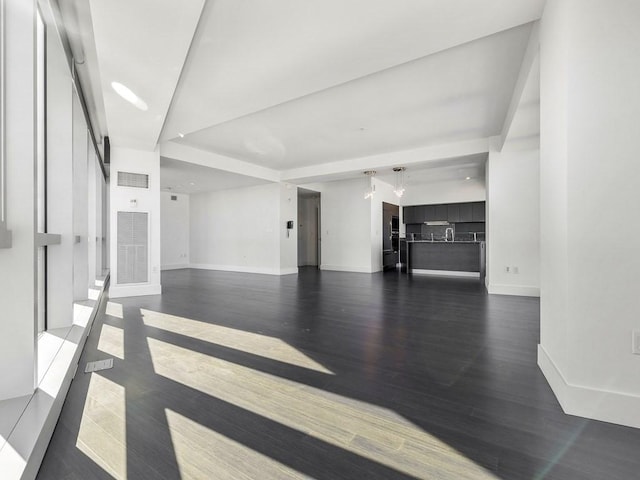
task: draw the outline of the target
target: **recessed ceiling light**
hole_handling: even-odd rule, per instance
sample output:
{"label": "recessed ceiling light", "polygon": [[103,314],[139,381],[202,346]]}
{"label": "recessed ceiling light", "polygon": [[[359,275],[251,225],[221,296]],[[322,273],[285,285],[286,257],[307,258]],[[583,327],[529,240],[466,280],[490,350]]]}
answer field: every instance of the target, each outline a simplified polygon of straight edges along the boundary
{"label": "recessed ceiling light", "polygon": [[114,91],[124,99],[133,105],[137,108],[143,111],[148,111],[148,105],[142,99],[126,86],[118,82],[113,81],[111,85]]}
{"label": "recessed ceiling light", "polygon": [[466,180],[470,180],[472,178],[468,176],[464,179]]}
{"label": "recessed ceiling light", "polygon": [[184,138],[185,135],[182,133],[178,133],[178,135],[180,138]]}

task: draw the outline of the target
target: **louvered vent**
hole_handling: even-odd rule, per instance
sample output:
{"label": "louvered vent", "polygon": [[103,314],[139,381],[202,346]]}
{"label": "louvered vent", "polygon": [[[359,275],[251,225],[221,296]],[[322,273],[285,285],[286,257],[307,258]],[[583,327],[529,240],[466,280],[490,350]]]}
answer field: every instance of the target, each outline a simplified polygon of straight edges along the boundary
{"label": "louvered vent", "polygon": [[139,283],[143,283],[148,282],[148,213],[134,212],[117,212],[117,248],[118,284]]}
{"label": "louvered vent", "polygon": [[132,187],[139,188],[149,188],[149,176],[145,174],[139,174],[135,173],[118,171],[118,178],[117,182],[118,186]]}
{"label": "louvered vent", "polygon": [[171,195],[171,200],[173,201],[177,201],[178,199],[177,195]]}

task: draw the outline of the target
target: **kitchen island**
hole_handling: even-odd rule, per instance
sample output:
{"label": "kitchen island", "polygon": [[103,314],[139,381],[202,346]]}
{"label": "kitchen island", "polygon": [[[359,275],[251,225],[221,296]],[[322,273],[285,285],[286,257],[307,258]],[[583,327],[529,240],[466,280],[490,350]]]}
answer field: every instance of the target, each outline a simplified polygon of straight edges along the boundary
{"label": "kitchen island", "polygon": [[485,277],[485,241],[442,241],[420,240],[406,240],[406,253],[407,273],[420,273],[424,274],[458,276],[481,278]]}

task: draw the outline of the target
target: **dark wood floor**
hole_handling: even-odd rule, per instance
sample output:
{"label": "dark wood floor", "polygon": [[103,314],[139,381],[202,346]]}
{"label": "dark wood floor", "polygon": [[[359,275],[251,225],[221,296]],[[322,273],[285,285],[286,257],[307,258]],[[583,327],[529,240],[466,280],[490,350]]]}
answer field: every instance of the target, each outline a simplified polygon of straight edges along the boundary
{"label": "dark wood floor", "polygon": [[297,276],[282,277],[193,270],[163,272],[163,295],[114,300],[94,327],[80,363],[115,356],[114,369],[91,374],[77,373],[39,474],[39,479],[280,478],[359,479],[383,478],[624,479],[640,478],[640,430],[564,415],[536,364],[536,346],[539,340],[539,301],[530,297],[489,296],[477,280],[412,277],[392,272],[370,275],[318,271],[306,268]]}

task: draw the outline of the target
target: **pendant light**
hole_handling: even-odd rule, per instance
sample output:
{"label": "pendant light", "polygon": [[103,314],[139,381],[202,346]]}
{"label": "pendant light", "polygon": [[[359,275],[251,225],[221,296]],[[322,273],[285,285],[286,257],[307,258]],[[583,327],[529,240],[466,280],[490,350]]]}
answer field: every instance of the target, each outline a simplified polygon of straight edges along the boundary
{"label": "pendant light", "polygon": [[375,169],[363,172],[366,177],[365,180],[365,184],[364,199],[371,199],[375,193],[375,185],[372,180],[376,173]]}
{"label": "pendant light", "polygon": [[404,172],[407,169],[404,167],[396,167],[392,170],[396,173],[395,180],[395,185],[394,192],[398,198],[402,197],[405,191],[405,187]]}

